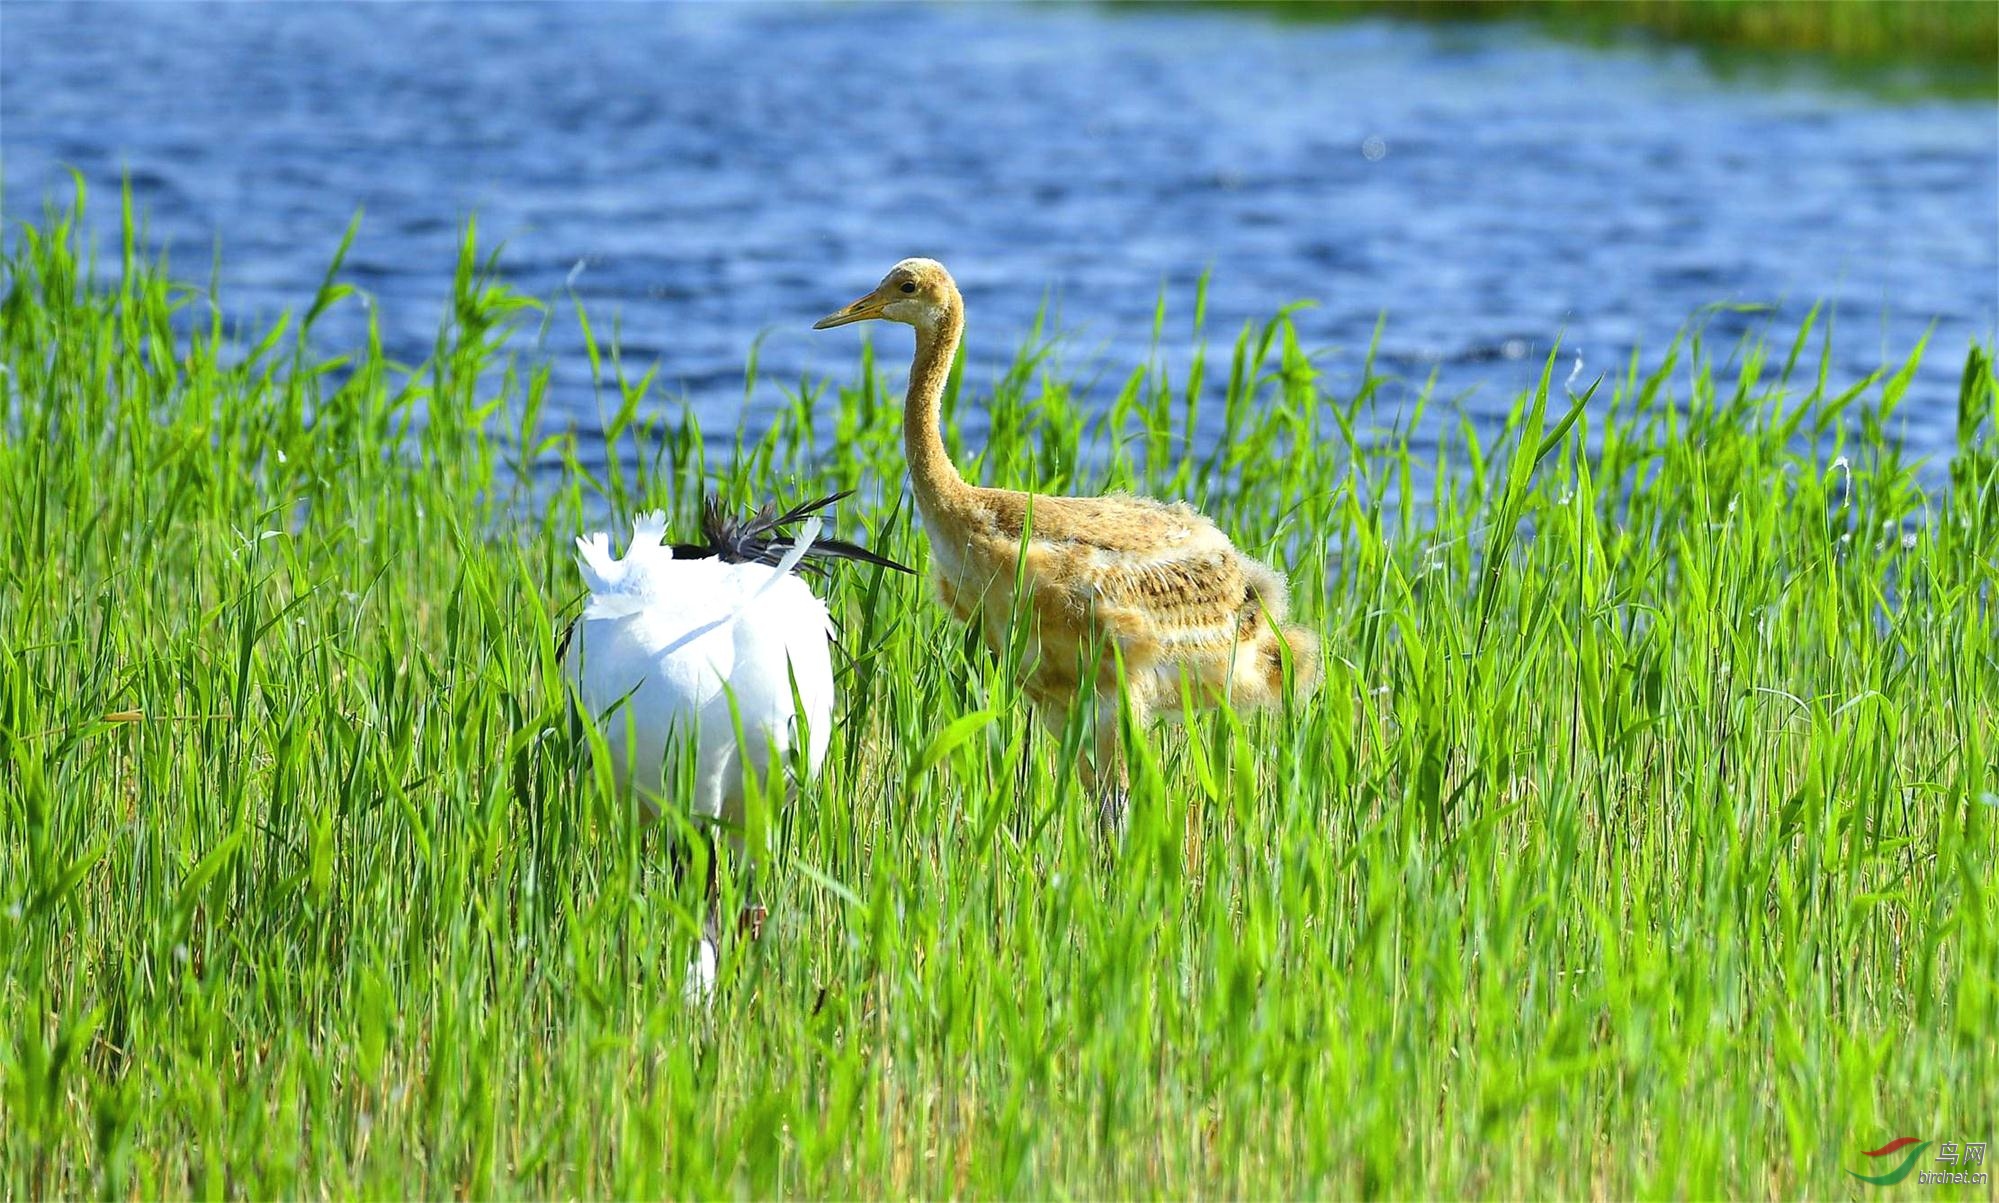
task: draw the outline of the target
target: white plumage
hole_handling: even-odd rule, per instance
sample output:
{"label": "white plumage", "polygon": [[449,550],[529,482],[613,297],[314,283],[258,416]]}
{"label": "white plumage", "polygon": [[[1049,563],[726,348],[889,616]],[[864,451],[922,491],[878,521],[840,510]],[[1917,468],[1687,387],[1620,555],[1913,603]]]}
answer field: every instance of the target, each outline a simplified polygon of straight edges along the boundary
{"label": "white plumage", "polygon": [[[816,774],[825,756],[831,729],[833,702],[829,610],[793,571],[819,533],[821,519],[811,516],[779,564],[726,561],[719,556],[678,559],[664,541],[665,517],[657,512],[639,516],[623,559],[613,558],[605,532],[577,539],[579,569],[592,594],[564,653],[564,669],[585,715],[600,726],[617,779],[655,816],[681,778],[676,756],[691,743],[696,758],[693,796],[684,801],[695,816],[742,827],[748,769],[766,781],[805,735],[804,768]],[[742,723],[739,745],[730,698]]]}

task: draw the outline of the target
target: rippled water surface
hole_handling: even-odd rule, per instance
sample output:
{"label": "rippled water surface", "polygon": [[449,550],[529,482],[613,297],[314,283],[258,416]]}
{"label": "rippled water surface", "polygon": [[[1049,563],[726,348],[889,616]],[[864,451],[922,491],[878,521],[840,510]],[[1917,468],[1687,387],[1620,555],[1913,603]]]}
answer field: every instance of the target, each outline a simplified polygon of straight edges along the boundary
{"label": "rippled water surface", "polygon": [[[1777,302],[1780,337],[1820,298],[1836,307],[1836,372],[1858,377],[1935,327],[1934,349],[1906,411],[1917,450],[1946,450],[1964,347],[1999,323],[1999,111],[1979,101],[1888,102],[1805,75],[1732,84],[1684,49],[1572,47],[1514,29],[1274,24],[1252,14],[1074,8],[584,5],[49,4],[10,0],[0,12],[0,145],[10,220],[66,192],[66,164],[84,171],[107,223],[121,169],[184,273],[204,278],[219,239],[225,307],[253,320],[308,300],[350,215],[367,209],[347,277],[376,295],[394,349],[418,359],[435,333],[464,216],[507,241],[506,265],[522,289],[553,298],[570,275],[601,329],[618,319],[628,359],[659,361],[669,400],[684,393],[714,427],[732,428],[743,402],[743,364],[759,332],[766,379],[852,378],[856,337],[807,328],[910,253],[943,258],[968,295],[974,385],[1016,349],[1045,299],[1072,336],[1068,360],[1116,379],[1146,355],[1159,290],[1169,295],[1168,357],[1185,352],[1195,279],[1212,271],[1207,329],[1220,338],[1298,298],[1319,302],[1297,320],[1335,381],[1352,379],[1379,314],[1387,369],[1416,382],[1432,372],[1475,413],[1501,409],[1557,335],[1605,367],[1639,344],[1656,353],[1702,305]],[[597,420],[580,345],[566,311],[551,334],[561,404],[585,427]],[[329,343],[354,339],[361,316],[351,305],[324,324]],[[1721,313],[1712,322],[1723,338],[1756,319]],[[899,331],[884,356],[908,353]]]}

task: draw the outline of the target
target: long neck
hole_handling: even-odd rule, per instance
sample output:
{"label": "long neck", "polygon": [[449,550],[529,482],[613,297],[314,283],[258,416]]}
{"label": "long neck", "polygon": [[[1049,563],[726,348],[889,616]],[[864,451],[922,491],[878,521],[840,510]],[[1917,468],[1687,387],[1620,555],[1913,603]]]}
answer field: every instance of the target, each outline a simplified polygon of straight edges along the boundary
{"label": "long neck", "polygon": [[941,434],[940,417],[941,405],[953,359],[963,332],[962,301],[955,299],[935,323],[916,326],[916,347],[903,414],[906,452],[917,501],[926,514],[940,514],[969,491],[948,453]]}

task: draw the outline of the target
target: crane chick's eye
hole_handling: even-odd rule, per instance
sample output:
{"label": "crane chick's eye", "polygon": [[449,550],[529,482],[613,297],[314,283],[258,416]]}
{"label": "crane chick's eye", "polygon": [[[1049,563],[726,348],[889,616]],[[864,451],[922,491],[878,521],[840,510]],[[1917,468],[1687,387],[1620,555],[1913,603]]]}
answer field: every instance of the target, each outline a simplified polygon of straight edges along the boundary
{"label": "crane chick's eye", "polygon": [[906,294],[913,294],[916,290],[916,285],[912,282],[904,282],[900,287],[900,291]]}

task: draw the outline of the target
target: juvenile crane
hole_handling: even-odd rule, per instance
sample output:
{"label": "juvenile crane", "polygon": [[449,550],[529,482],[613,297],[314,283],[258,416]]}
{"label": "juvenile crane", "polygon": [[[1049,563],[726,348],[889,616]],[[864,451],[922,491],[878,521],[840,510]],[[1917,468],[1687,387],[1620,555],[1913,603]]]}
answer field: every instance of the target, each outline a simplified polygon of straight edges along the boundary
{"label": "juvenile crane", "polygon": [[1273,703],[1290,687],[1308,692],[1318,678],[1317,640],[1308,630],[1285,624],[1288,590],[1268,566],[1238,550],[1213,522],[1187,505],[1134,496],[1060,497],[969,485],[950,459],[940,432],[940,403],[964,326],[963,300],[950,274],[936,261],[913,257],[896,264],[873,291],[816,323],[818,330],[879,318],[914,327],[915,350],[904,407],[904,435],[914,497],[931,546],[936,583],[942,602],[960,621],[977,622],[990,646],[1003,649],[1017,612],[1029,625],[1023,687],[1045,722],[1059,730],[1074,702],[1085,702],[1094,743],[1090,778],[1115,795],[1125,779],[1118,734],[1118,662],[1134,717],[1177,713],[1184,683],[1197,704],[1248,707]]}

